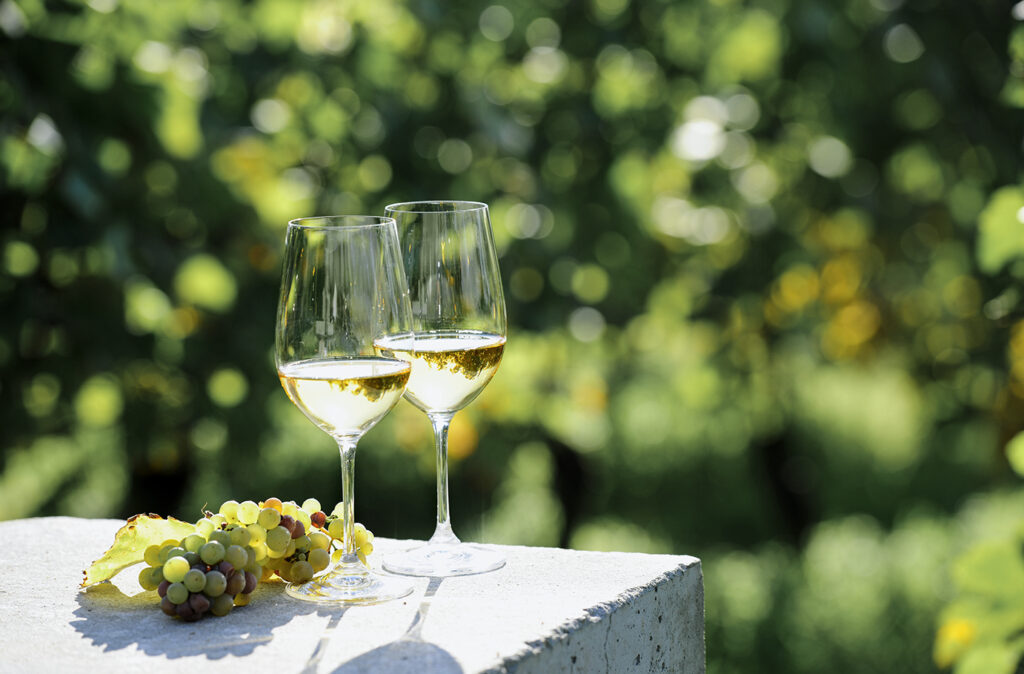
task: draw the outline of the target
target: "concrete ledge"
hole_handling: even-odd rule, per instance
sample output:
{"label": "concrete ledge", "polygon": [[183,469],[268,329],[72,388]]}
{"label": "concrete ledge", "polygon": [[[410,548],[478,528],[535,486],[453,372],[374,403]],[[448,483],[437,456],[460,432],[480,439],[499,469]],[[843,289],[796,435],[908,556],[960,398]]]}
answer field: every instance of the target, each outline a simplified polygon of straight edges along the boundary
{"label": "concrete ledge", "polygon": [[[109,547],[122,521],[64,518],[0,521],[0,537],[6,541],[62,541],[62,546],[32,547],[28,558],[21,544],[0,546],[0,671],[122,671],[177,672],[193,666],[209,672],[403,672],[455,674],[482,672],[705,672],[704,607],[700,560],[686,556],[586,552],[500,545],[509,562],[505,568],[489,574],[441,579],[415,579],[417,591],[406,599],[370,607],[317,608],[287,597],[279,584],[260,585],[251,604],[224,618],[185,623],[169,619],[158,610],[152,593],[142,593],[136,581],[137,570],[126,569],[113,582],[78,591],[82,570]],[[417,544],[377,537],[373,563],[379,567],[381,555]]]}

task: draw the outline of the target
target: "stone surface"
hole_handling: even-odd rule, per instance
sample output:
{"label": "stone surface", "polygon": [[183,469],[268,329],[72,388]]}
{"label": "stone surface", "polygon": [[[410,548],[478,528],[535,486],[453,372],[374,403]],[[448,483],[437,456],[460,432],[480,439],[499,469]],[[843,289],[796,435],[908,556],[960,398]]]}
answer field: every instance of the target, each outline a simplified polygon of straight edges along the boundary
{"label": "stone surface", "polygon": [[[250,605],[227,616],[186,623],[165,617],[156,606],[155,593],[142,592],[136,581],[139,566],[126,569],[113,580],[80,592],[81,572],[110,546],[121,521],[64,518],[0,521],[0,537],[9,544],[0,548],[0,671],[117,671],[178,672],[194,667],[203,672],[330,672],[345,674],[367,672],[456,674],[474,672],[704,672],[703,580],[699,559],[686,556],[582,552],[556,549],[499,546],[509,560],[505,568],[489,574],[441,579],[413,579],[417,590],[406,599],[369,607],[319,608],[289,598],[279,583],[260,584]],[[380,556],[418,543],[377,538],[372,562],[379,568]],[[35,541],[62,541],[61,546],[29,547],[32,557],[17,556]]]}

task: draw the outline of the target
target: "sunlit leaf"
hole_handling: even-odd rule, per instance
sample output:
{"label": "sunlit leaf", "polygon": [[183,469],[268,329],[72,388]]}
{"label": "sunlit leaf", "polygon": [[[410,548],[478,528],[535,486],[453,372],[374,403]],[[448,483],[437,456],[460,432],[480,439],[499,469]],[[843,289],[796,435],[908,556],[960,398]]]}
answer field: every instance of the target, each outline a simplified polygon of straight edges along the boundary
{"label": "sunlit leaf", "polygon": [[1007,458],[1011,466],[1019,476],[1024,477],[1024,432],[1018,434],[1011,439],[1007,446],[1006,451]]}
{"label": "sunlit leaf", "polygon": [[1024,224],[1021,220],[1021,215],[1024,210],[1024,192],[1018,187],[1004,187],[994,193],[980,216],[979,225],[977,255],[978,262],[983,271],[991,274],[997,272],[1006,264],[1015,258],[1024,256]]}
{"label": "sunlit leaf", "polygon": [[970,651],[960,660],[955,670],[956,674],[1011,674],[1016,671],[1016,666],[1021,656],[1020,649],[1005,643],[990,643]]}
{"label": "sunlit leaf", "polygon": [[112,546],[84,572],[84,579],[80,587],[86,587],[110,579],[122,570],[143,560],[146,548],[150,545],[157,544],[168,539],[179,539],[194,531],[194,525],[172,518],[164,519],[157,515],[142,515],[132,516],[117,532]]}
{"label": "sunlit leaf", "polygon": [[1024,599],[1024,558],[1021,554],[1019,546],[1008,540],[1002,540],[977,545],[956,561],[953,568],[953,578],[962,592],[1007,599],[1016,595]]}

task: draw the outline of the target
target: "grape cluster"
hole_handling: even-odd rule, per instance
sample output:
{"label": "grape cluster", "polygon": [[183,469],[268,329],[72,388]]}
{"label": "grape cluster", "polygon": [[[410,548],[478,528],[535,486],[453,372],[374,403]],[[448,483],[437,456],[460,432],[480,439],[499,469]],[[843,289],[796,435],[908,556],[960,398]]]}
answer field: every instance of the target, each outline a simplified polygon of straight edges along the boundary
{"label": "grape cluster", "polygon": [[139,573],[139,581],[144,589],[157,591],[161,599],[161,609],[169,616],[176,616],[188,621],[197,620],[208,612],[218,616],[226,615],[237,605],[246,605],[263,572],[255,550],[249,546],[250,536],[243,527],[216,528],[211,524],[179,540],[168,540],[158,545],[150,545],[143,554],[148,566]]}
{"label": "grape cluster", "polygon": [[[217,616],[227,615],[235,606],[247,605],[257,584],[277,576],[292,583],[304,583],[339,559],[343,551],[342,504],[338,504],[329,516],[323,512],[318,500],[310,498],[299,505],[292,501],[270,498],[262,502],[229,500],[223,503],[217,513],[207,512],[195,525],[194,532],[179,540],[168,540],[145,550],[146,567],[139,574],[140,585],[147,590],[158,590],[164,613],[189,621],[200,619],[207,611]],[[373,534],[356,522],[353,537],[357,554],[364,565],[373,548]]]}

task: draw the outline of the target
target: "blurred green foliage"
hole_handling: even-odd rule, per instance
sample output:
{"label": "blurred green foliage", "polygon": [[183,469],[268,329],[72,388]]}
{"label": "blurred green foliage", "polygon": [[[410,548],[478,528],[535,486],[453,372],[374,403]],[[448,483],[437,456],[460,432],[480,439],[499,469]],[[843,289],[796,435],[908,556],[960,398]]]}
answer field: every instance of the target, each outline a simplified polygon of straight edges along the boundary
{"label": "blurred green foliage", "polygon": [[[149,510],[189,518],[227,498],[338,498],[332,442],[299,414],[278,388],[271,353],[282,231],[289,218],[320,213],[380,213],[388,202],[421,198],[470,198],[491,203],[513,328],[500,374],[451,427],[453,519],[464,537],[498,542],[696,554],[706,572],[709,671],[925,671],[955,665],[962,671],[1013,672],[1020,662],[1020,605],[985,604],[998,591],[1020,599],[1022,491],[1004,448],[1024,426],[1024,189],[1020,176],[1024,78],[1024,9],[994,0],[747,0],[509,0],[492,4],[337,0],[62,0],[0,0],[0,205],[0,307],[1,519],[47,514],[116,517]],[[360,443],[359,517],[380,535],[425,537],[432,530],[433,472],[429,424],[420,412],[403,403]]]}

